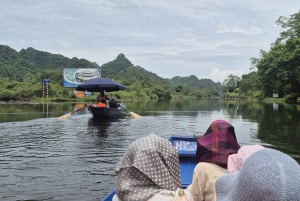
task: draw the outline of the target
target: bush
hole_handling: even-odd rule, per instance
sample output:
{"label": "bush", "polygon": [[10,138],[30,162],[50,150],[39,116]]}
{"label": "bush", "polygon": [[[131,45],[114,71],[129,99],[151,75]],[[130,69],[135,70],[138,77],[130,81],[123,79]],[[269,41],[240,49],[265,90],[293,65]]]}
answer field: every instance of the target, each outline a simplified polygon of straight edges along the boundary
{"label": "bush", "polygon": [[284,97],[284,102],[291,104],[297,103],[297,101],[300,97],[300,94],[298,93],[295,93],[287,95]]}
{"label": "bush", "polygon": [[3,89],[5,90],[1,90],[0,93],[0,101],[8,101],[13,99],[13,92],[9,90]]}
{"label": "bush", "polygon": [[251,96],[253,100],[254,99],[263,100],[264,99],[264,95],[263,91],[256,91],[254,92],[253,92]]}

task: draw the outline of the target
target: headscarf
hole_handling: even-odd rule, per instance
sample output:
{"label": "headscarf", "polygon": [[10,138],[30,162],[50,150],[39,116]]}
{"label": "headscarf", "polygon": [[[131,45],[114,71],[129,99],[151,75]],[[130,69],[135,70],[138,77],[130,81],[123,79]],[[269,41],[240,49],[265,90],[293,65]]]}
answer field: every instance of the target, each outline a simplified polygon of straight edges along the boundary
{"label": "headscarf", "polygon": [[200,138],[197,141],[196,161],[197,163],[201,162],[205,162],[212,163],[219,165],[219,166],[227,169],[228,156],[232,154],[236,154],[240,147],[237,141],[233,126],[229,123],[223,120],[217,120],[212,122],[204,135]]}
{"label": "headscarf", "polygon": [[232,173],[240,170],[245,160],[251,155],[257,151],[258,151],[264,148],[263,146],[259,145],[244,145],[238,150],[237,154],[233,154],[228,157],[228,173]]}
{"label": "headscarf", "polygon": [[116,193],[119,199],[123,201],[146,201],[155,194],[164,189],[173,191],[181,186],[179,163],[179,157],[176,149],[169,141],[154,134],[150,134],[133,142],[127,149],[116,169],[117,178]]}
{"label": "headscarf", "polygon": [[300,201],[300,166],[293,158],[279,151],[268,148],[264,148],[254,153],[247,158],[239,171],[230,174],[226,174],[218,177],[215,184],[216,192],[216,201],[273,201]]}

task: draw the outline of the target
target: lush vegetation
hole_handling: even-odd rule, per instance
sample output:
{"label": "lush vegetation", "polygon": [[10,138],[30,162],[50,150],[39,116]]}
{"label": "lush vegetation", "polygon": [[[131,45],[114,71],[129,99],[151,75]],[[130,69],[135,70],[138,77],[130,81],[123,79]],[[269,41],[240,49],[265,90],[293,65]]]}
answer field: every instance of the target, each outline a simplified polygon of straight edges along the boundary
{"label": "lush vegetation", "polygon": [[[237,83],[233,76],[229,76],[228,79],[223,82],[224,93],[227,89],[230,92],[239,91],[243,95],[257,99],[262,99],[272,97],[274,93],[278,93],[280,97],[284,97],[284,101],[288,103],[300,103],[300,11],[288,17],[281,16],[275,23],[283,29],[279,37],[275,42],[271,44],[269,51],[260,50],[260,54],[259,58],[251,58],[251,66],[252,72],[246,75],[243,75],[239,86],[233,83]],[[225,92],[224,96],[226,96]]]}
{"label": "lush vegetation", "polygon": [[[19,52],[16,51],[7,46],[0,45],[0,101],[5,101],[39,100],[47,96],[48,91],[49,100],[58,101],[76,100],[74,93],[73,88],[64,88],[62,85],[62,72],[63,68],[99,68],[98,64],[82,59],[74,58],[70,59],[61,55],[40,51],[31,48],[23,49]],[[158,76],[154,73],[147,71],[139,66],[135,66],[126,58],[124,54],[119,54],[116,59],[101,66],[102,77],[106,77],[114,80],[126,86],[127,90],[108,94],[112,97],[124,100],[128,99],[132,100],[157,99],[171,98],[173,96],[184,96],[203,97],[220,96],[221,89],[222,87],[220,83],[214,83],[212,80],[206,79],[199,80],[196,76],[184,77],[176,77],[172,79],[165,79]],[[52,81],[46,86],[42,87],[42,80],[48,78]],[[96,93],[91,96],[85,98],[89,100],[93,100]]]}

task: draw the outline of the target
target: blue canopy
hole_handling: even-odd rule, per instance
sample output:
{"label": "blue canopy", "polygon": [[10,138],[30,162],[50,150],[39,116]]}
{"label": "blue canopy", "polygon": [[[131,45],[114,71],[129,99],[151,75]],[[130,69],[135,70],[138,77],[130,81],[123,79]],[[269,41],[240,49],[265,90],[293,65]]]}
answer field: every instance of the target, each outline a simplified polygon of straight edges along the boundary
{"label": "blue canopy", "polygon": [[81,84],[76,87],[75,86],[75,90],[79,91],[98,92],[104,91],[109,92],[123,90],[127,89],[122,85],[114,81],[107,78],[103,78],[101,77],[99,78],[94,78],[86,81],[82,84]]}

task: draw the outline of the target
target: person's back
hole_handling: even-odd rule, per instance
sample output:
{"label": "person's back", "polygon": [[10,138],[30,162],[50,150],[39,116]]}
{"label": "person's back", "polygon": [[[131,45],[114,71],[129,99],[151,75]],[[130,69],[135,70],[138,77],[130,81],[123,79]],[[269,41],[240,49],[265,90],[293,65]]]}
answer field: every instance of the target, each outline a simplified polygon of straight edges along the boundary
{"label": "person's back", "polygon": [[[116,187],[116,194],[113,199],[115,201],[123,200],[130,201],[172,201],[175,197],[175,191],[181,187],[181,183],[179,165],[179,157],[176,149],[168,140],[161,138],[154,134],[150,134],[133,142],[127,149],[116,169],[117,180]],[[188,201],[193,201],[193,199],[189,193],[185,191],[181,191],[187,195],[182,197]]]}
{"label": "person's back", "polygon": [[216,189],[216,200],[219,201],[289,201],[300,201],[300,166],[293,158],[279,151],[267,148],[264,148],[254,153],[247,158],[239,171],[223,175],[218,178],[215,185]]}
{"label": "person's back", "polygon": [[236,154],[240,147],[237,141],[235,133],[234,128],[231,124],[226,121],[222,120],[213,121],[203,136],[197,140],[196,160],[197,164],[194,170],[192,184],[188,188],[193,196],[195,201],[215,201],[215,187],[214,189],[215,180],[220,176],[227,173],[227,167],[228,157],[232,154]]}

